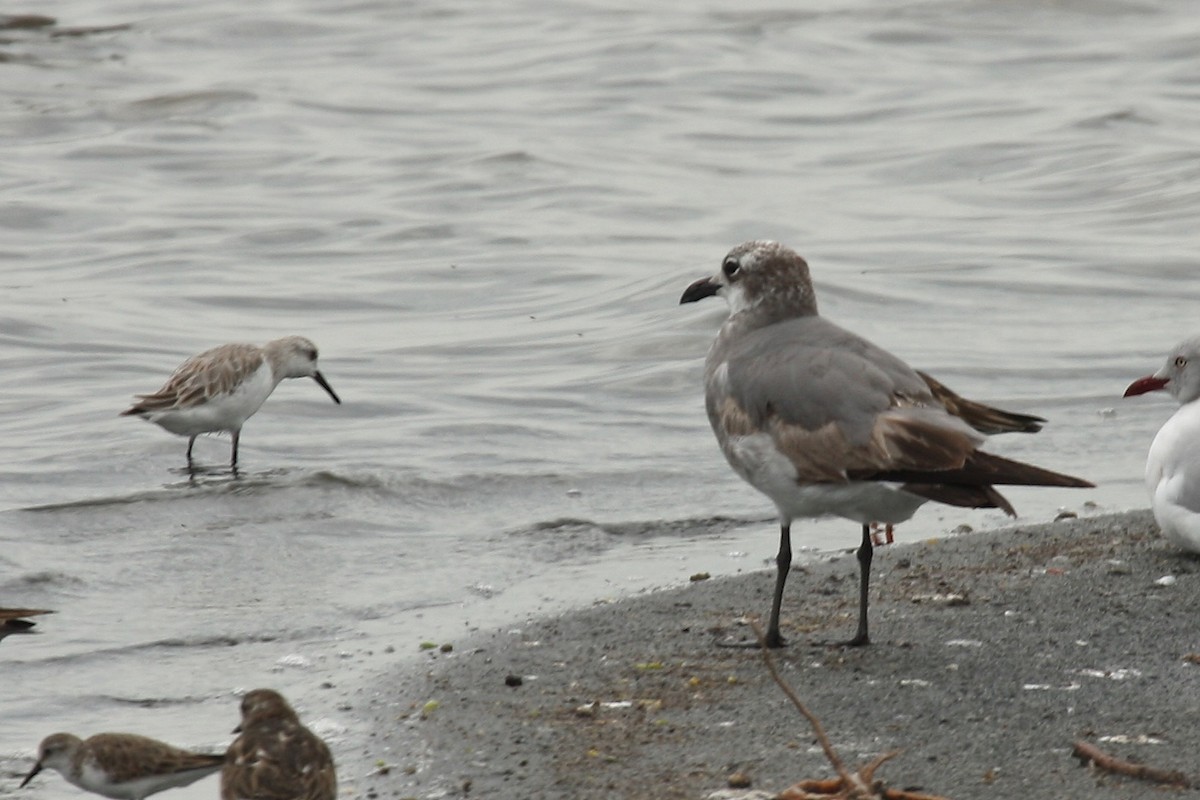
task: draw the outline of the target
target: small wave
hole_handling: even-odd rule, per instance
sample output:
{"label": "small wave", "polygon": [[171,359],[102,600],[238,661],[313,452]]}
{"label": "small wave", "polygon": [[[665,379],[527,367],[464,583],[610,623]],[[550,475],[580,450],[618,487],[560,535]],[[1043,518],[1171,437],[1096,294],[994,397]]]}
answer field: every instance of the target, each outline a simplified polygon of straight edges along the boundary
{"label": "small wave", "polygon": [[64,572],[49,570],[44,570],[27,574],[5,581],[0,587],[6,595],[18,595],[22,592],[35,589],[39,591],[50,589],[61,589],[69,587],[73,588],[85,585],[84,580]]}
{"label": "small wave", "polygon": [[167,499],[166,493],[161,490],[149,490],[128,495],[108,497],[91,498],[25,507],[18,510],[35,513],[50,513],[62,511],[72,511],[160,500]]}
{"label": "small wave", "polygon": [[730,531],[775,520],[771,517],[712,516],[700,518],[641,520],[614,522],[600,522],[584,518],[564,517],[538,522],[498,534],[504,539],[520,539],[519,550],[536,560],[545,563],[556,563],[591,558],[618,548],[643,545],[651,540],[697,541],[712,538]]}
{"label": "small wave", "polygon": [[105,703],[126,706],[133,706],[143,708],[159,708],[179,706],[197,705],[211,699],[207,697],[186,696],[182,697],[124,697],[113,695],[99,694],[92,696],[92,699]]}
{"label": "small wave", "polygon": [[301,641],[320,639],[344,632],[342,627],[324,626],[300,629],[238,634],[202,634],[193,636],[173,637],[115,647],[104,648],[46,658],[38,662],[47,665],[67,665],[79,663],[94,665],[98,661],[153,651],[198,650],[224,648],[267,643]]}
{"label": "small wave", "polygon": [[284,638],[276,634],[251,634],[242,636],[220,635],[213,635],[190,637],[179,637],[163,639],[137,645],[125,650],[131,650],[189,648],[230,647],[246,644],[274,642]]}
{"label": "small wave", "polygon": [[347,475],[338,475],[332,472],[298,473],[285,469],[274,469],[254,473],[239,471],[236,475],[227,470],[197,471],[187,475],[186,479],[152,489],[137,491],[128,494],[88,498],[24,507],[19,510],[35,513],[88,510],[111,506],[179,500],[186,497],[190,499],[221,494],[239,494],[278,489],[303,488],[313,486],[343,486],[363,488],[373,488],[370,481]]}
{"label": "small wave", "polygon": [[[549,506],[576,491],[579,485],[605,488],[626,486],[630,477],[624,472],[569,474],[550,472],[478,472],[438,475],[415,469],[395,470],[372,469],[338,470],[324,468],[309,470],[277,469],[254,473],[240,472],[235,476],[227,471],[187,476],[184,480],[121,494],[83,498],[22,507],[16,511],[37,514],[84,515],[128,513],[122,509],[137,505],[174,511],[168,504],[193,501],[201,504],[225,497],[277,497],[286,493],[300,493],[312,496],[312,502],[324,507],[331,494],[377,503],[380,507],[403,507],[416,513],[421,509],[490,509],[515,497],[543,498]],[[613,523],[576,520],[581,527],[594,526],[606,535],[628,537],[683,534],[704,535],[721,531],[725,525],[736,527],[740,521],[712,518],[689,520],[651,520]],[[557,520],[531,524],[530,528],[535,531],[571,523]],[[658,474],[641,472],[639,480],[654,480]]]}
{"label": "small wave", "polygon": [[601,522],[580,518],[566,517],[537,522],[531,525],[509,531],[507,535],[521,537],[537,537],[547,533],[558,535],[574,535],[599,534],[612,537],[633,538],[644,538],[685,535],[700,538],[717,535],[740,528],[774,521],[776,517],[745,517],[713,516],[709,517],[672,520],[640,520],[620,522]]}
{"label": "small wave", "polygon": [[229,104],[253,102],[259,98],[254,93],[241,90],[201,90],[195,91],[165,94],[145,98],[128,103],[124,108],[124,116],[135,119],[153,119],[182,113],[191,114],[201,114]]}

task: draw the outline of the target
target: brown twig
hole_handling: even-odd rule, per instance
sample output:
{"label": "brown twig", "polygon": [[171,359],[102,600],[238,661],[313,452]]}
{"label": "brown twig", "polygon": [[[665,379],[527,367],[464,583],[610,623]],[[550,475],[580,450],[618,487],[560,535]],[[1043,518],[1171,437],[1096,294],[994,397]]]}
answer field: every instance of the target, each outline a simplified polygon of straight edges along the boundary
{"label": "brown twig", "polygon": [[851,786],[853,782],[850,774],[834,749],[819,720],[805,705],[790,686],[782,678],[766,645],[763,631],[756,620],[750,620],[749,623],[759,642],[763,659],[770,674],[773,679],[792,703],[811,725],[825,755],[845,786]]}
{"label": "brown twig", "polygon": [[1086,766],[1089,761],[1099,769],[1117,774],[1157,783],[1185,788],[1193,787],[1193,781],[1180,771],[1160,769],[1127,761],[1108,754],[1088,742],[1076,741],[1073,746],[1072,754]]}
{"label": "brown twig", "polygon": [[772,678],[792,703],[810,723],[826,757],[838,775],[837,779],[807,780],[801,781],[786,789],[778,795],[779,800],[821,800],[825,798],[848,800],[948,800],[942,797],[880,787],[876,786],[874,773],[882,764],[898,755],[898,750],[883,753],[853,773],[848,770],[834,749],[819,719],[808,709],[795,692],[779,673],[769,650],[766,646],[763,632],[757,621],[751,619],[749,623],[759,642],[763,659]]}

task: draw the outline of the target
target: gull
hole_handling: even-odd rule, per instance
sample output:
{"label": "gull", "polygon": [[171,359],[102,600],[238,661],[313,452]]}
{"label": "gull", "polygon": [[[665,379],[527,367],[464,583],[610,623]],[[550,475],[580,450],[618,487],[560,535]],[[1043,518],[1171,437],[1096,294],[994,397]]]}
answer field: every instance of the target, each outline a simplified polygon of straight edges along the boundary
{"label": "gull", "polygon": [[708,352],[705,368],[706,411],[721,449],[734,471],[775,503],[780,521],[780,544],[776,559],[777,574],[765,644],[770,647],[784,646],[779,624],[783,591],[792,558],[790,530],[793,519],[839,516],[861,523],[863,536],[856,553],[860,571],[858,628],[848,646],[868,645],[868,587],[873,550],[870,523],[896,524],[908,519],[928,500],[964,507],[993,507],[1015,516],[1014,507],[993,487],[997,484],[1090,487],[1090,482],[980,451],[986,432],[1031,429],[1045,420],[1005,412],[962,399],[939,383],[923,377],[894,355],[819,316],[807,263],[794,251],[774,241],[750,241],[731,249],[714,276],[695,281],[682,293],[681,305],[716,295],[725,298],[731,311]]}
{"label": "gull", "polygon": [[84,790],[119,800],[141,800],[160,791],[188,785],[218,771],[224,763],[224,756],[190,752],[148,737],[126,733],[100,733],[84,739],[69,733],[54,733],[40,743],[37,762],[21,783],[22,788],[46,767],[57,771],[69,782]]}
{"label": "gull", "polygon": [[1200,336],[1182,342],[1172,349],[1163,367],[1153,374],[1134,381],[1125,391],[1124,396],[1128,397],[1165,389],[1181,406],[1157,433],[1148,452],[1144,478],[1150,495],[1153,514],[1165,537],[1174,544],[1190,552],[1200,553],[1200,403],[1196,402],[1200,395]]}
{"label": "gull", "polygon": [[228,432],[232,435],[231,466],[236,471],[240,433],[244,422],[259,409],[284,378],[312,377],[340,405],[340,399],[317,368],[317,348],[309,339],[299,336],[288,336],[269,342],[261,348],[251,344],[224,344],[187,359],[157,392],[137,396],[137,402],[120,416],[135,415],[159,425],[171,433],[188,436],[187,460],[189,469],[193,467],[192,450],[196,437],[203,433]]}
{"label": "gull", "polygon": [[221,777],[221,800],[335,800],[337,793],[335,765],[328,746],[300,722],[296,712],[278,692],[268,689],[257,689],[246,693],[241,704],[242,722],[233,732],[241,733],[228,749]]}

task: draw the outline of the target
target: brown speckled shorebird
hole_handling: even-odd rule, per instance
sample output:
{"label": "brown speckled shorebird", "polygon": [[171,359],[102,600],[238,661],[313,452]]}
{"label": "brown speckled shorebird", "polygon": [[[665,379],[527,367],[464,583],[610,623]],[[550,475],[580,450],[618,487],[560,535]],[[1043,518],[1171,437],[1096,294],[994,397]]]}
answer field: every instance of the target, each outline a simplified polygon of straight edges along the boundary
{"label": "brown speckled shorebird", "polygon": [[328,746],[300,722],[296,713],[278,692],[268,689],[257,689],[246,693],[241,704],[242,722],[234,731],[240,734],[227,751],[221,777],[221,800],[335,800],[337,792],[335,763]]}
{"label": "brown speckled shorebird", "polygon": [[37,762],[19,786],[24,787],[43,769],[49,768],[58,772],[69,782],[85,790],[118,800],[141,800],[160,791],[188,785],[218,771],[224,763],[223,755],[194,753],[141,735],[122,733],[99,733],[85,740],[69,733],[54,733],[40,743]]}
{"label": "brown speckled shorebird", "polygon": [[318,351],[312,341],[300,336],[288,336],[267,343],[262,347],[250,344],[227,344],[208,350],[185,361],[156,393],[137,396],[137,402],[121,414],[141,417],[173,433],[188,437],[187,462],[192,467],[192,450],[196,437],[203,433],[229,432],[232,438],[231,465],[236,470],[241,427],[247,419],[255,414],[283,379],[290,378],[311,377],[340,405],[340,400],[317,367]]}

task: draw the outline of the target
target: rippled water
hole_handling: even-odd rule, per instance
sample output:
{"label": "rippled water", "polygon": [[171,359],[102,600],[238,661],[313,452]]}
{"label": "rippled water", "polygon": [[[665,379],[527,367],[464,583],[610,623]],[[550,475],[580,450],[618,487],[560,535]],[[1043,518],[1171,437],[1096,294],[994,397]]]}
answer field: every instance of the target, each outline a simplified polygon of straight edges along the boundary
{"label": "rippled water", "polygon": [[[1096,491],[1011,490],[1024,519],[1145,506],[1140,475],[1145,446],[1172,408],[1167,398],[1118,399],[1127,382],[1156,368],[1171,343],[1196,331],[1200,20],[1185,0],[1024,2],[845,2],[732,10],[731,4],[398,2],[152,3],[61,0],[25,10],[57,16],[59,28],[2,32],[1,103],[0,432],[0,604],[58,608],[34,636],[0,644],[0,702],[0,761],[7,776],[26,771],[38,738],[55,730],[134,730],[195,747],[221,747],[236,719],[235,688],[281,688],[334,744],[349,794],[375,761],[355,707],[371,694],[376,673],[431,642],[687,577],[762,568],[777,545],[769,505],[728,471],[708,431],[699,392],[702,357],[725,311],[718,301],[678,308],[679,293],[743,238],[780,238],[809,257],[824,312],[976,398],[1051,418],[1041,435],[999,439],[991,449],[1096,480]],[[337,407],[310,381],[285,382],[242,433],[242,477],[183,474],[185,440],[118,414],[134,393],[153,390],[184,357],[223,341],[262,341],[294,332],[320,344],[323,371],[345,402]],[[928,507],[898,532],[901,542],[1004,523],[1000,514]],[[820,550],[854,544],[854,525],[829,521],[798,526],[799,539]],[[227,439],[200,439],[197,460],[218,466],[228,458]],[[78,792],[51,775],[24,794],[63,798]],[[127,29],[63,36],[62,27],[117,25]],[[211,797],[210,781],[174,794]]]}

